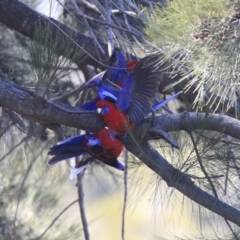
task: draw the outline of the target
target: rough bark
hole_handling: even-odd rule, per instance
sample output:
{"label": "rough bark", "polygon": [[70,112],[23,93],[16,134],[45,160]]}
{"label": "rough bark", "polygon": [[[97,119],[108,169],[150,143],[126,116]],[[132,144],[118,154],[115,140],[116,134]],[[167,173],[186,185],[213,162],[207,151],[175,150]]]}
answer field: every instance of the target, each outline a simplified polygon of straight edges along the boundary
{"label": "rough bark", "polygon": [[[4,24],[8,28],[13,30],[33,40],[34,32],[38,26],[50,26],[54,39],[56,37],[56,33],[60,31],[64,38],[68,38],[68,36],[72,36],[72,39],[79,45],[78,47],[73,41],[70,51],[74,52],[81,50],[79,47],[83,48],[85,52],[84,57],[84,62],[81,57],[81,59],[75,60],[75,63],[79,66],[83,64],[88,64],[93,65],[99,67],[103,67],[102,63],[106,65],[109,59],[107,54],[102,54],[99,50],[100,60],[98,58],[97,52],[92,38],[86,36],[82,34],[78,33],[66,26],[51,18],[49,18],[35,11],[31,8],[24,4],[20,1],[16,0],[0,0],[0,22]],[[102,43],[101,44],[102,48],[107,52],[107,45]],[[57,54],[61,55],[61,51]]]}
{"label": "rough bark", "polygon": [[104,124],[101,118],[98,114],[94,112],[84,111],[62,104],[53,103],[37,95],[30,91],[27,91],[22,88],[15,86],[3,81],[0,78],[0,106],[8,108],[20,114],[33,119],[38,122],[48,124],[60,124],[73,127],[79,128],[85,130],[90,130],[93,132],[97,131],[102,128]]}
{"label": "rough bark", "polygon": [[190,178],[167,162],[158,152],[145,142],[140,145],[136,146],[136,142],[131,139],[128,135],[124,141],[126,148],[143,162],[166,182],[168,186],[173,187],[186,196],[195,202],[202,206],[230,221],[240,226],[240,211],[204,191],[193,183]]}
{"label": "rough bark", "polygon": [[[240,211],[223,202],[204,191],[194,184],[187,176],[167,162],[161,155],[148,144],[148,138],[144,137],[142,141],[137,140],[138,144],[136,146],[136,139],[142,139],[140,134],[145,133],[150,128],[155,128],[156,132],[160,128],[166,131],[185,130],[187,131],[197,129],[200,127],[203,128],[203,122],[205,122],[206,129],[223,132],[233,137],[240,138],[240,125],[239,121],[224,115],[211,114],[207,115],[204,113],[182,113],[178,114],[172,114],[159,116],[155,120],[155,125],[151,127],[151,123],[149,119],[144,120],[137,128],[134,137],[127,135],[122,140],[128,150],[136,156],[164,180],[170,186],[175,188],[186,196],[202,206],[219,215],[240,226]],[[42,122],[52,124],[64,124],[64,125],[92,131],[96,131],[103,127],[104,125],[100,117],[95,112],[84,112],[80,111],[76,108],[72,108],[68,106],[53,103],[37,96],[33,93],[12,85],[0,79],[0,106],[7,108],[25,116],[33,119],[38,122]],[[208,120],[206,122],[206,116]]]}

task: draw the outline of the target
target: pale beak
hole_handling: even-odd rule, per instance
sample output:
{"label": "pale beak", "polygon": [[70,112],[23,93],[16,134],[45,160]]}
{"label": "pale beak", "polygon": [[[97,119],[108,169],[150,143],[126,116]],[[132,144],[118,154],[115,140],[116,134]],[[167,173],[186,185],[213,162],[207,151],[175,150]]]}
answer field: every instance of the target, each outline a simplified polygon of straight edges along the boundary
{"label": "pale beak", "polygon": [[98,114],[102,114],[102,109],[101,108],[97,108],[97,112]]}

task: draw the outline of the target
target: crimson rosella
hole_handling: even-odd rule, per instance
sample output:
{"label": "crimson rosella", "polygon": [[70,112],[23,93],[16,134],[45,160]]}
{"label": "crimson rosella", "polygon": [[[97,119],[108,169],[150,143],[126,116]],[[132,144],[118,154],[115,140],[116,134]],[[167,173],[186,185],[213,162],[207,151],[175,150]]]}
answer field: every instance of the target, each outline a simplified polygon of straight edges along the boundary
{"label": "crimson rosella", "polygon": [[134,60],[127,62],[124,56],[121,52],[114,52],[110,59],[109,67],[107,70],[100,73],[95,76],[87,82],[81,86],[80,91],[94,86],[98,87],[98,95],[95,99],[80,106],[81,109],[90,110],[96,110],[96,102],[100,100],[106,100],[110,102],[116,102],[121,88],[125,80],[129,75],[132,71],[135,66],[137,65],[138,61]]}
{"label": "crimson rosella", "polygon": [[124,114],[116,105],[115,103],[111,103],[105,100],[99,100],[96,105],[98,108],[98,113],[102,115],[102,118],[111,132],[115,135],[123,135],[128,129],[132,131],[135,129],[135,126],[131,123],[129,118],[128,115]]}
{"label": "crimson rosella", "polygon": [[134,129],[134,125],[138,124],[144,117],[152,111],[152,107],[155,99],[158,88],[159,83],[158,56],[154,55],[143,58],[140,60],[138,64],[134,67],[132,71],[124,81],[118,97],[115,103],[109,103],[105,100],[101,100],[96,104],[99,109],[98,113],[101,113],[102,117],[111,132],[112,131],[114,134],[119,135],[124,134],[128,127],[132,130]]}
{"label": "crimson rosella", "polygon": [[[95,110],[97,109],[96,105],[97,101],[102,100],[106,100],[114,103],[117,101],[120,94],[121,88],[125,82],[130,83],[133,76],[129,75],[134,71],[135,66],[140,62],[136,60],[134,60],[127,62],[124,56],[121,52],[114,52],[110,59],[109,67],[107,70],[100,73],[95,76],[90,80],[86,83],[82,85],[81,90],[94,86],[98,86],[98,95],[95,99],[80,106],[80,108],[87,110]],[[155,101],[156,103],[152,106],[152,110],[155,111],[162,107],[168,102],[173,99],[177,97],[181,92],[180,92],[172,96],[164,101]],[[144,62],[144,60],[139,61]],[[142,72],[141,70],[139,76]],[[138,81],[138,79],[135,80]],[[149,69],[150,70],[153,68]]]}
{"label": "crimson rosella", "polygon": [[[102,118],[109,129],[114,135],[123,135],[126,131],[127,130],[134,131],[135,127],[135,124],[133,124],[128,114],[124,114],[122,110],[118,108],[117,104],[109,102],[105,100],[99,100],[96,104],[96,105],[98,109],[98,113],[101,114]],[[181,91],[164,100],[152,106],[152,110],[156,110],[160,108],[173,99],[174,99],[182,93],[182,91]]]}
{"label": "crimson rosella", "polygon": [[[116,159],[121,153],[123,147],[121,142],[117,139],[113,137],[112,133],[108,131],[108,128],[104,128],[96,133],[92,134],[88,133],[89,134],[80,135],[69,138],[63,141],[52,147],[48,153],[48,155],[56,155],[50,159],[48,163],[50,166],[60,161],[65,160],[69,158],[76,157],[88,153],[91,157],[95,158],[108,165],[112,167],[116,168],[120,170],[124,170],[124,166]],[[85,169],[89,163],[91,163],[92,159],[88,160],[90,161],[85,161],[81,163],[78,167],[81,171]]]}

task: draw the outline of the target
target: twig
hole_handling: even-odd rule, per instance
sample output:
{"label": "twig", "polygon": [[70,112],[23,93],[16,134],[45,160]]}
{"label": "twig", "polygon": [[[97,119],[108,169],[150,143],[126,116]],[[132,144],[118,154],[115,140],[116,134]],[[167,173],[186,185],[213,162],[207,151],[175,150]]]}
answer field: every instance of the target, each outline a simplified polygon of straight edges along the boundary
{"label": "twig", "polygon": [[[101,45],[97,39],[95,35],[92,30],[92,29],[89,24],[86,18],[84,18],[83,21],[84,23],[87,27],[89,31],[89,32],[93,39],[95,44],[96,45],[99,50],[100,48],[101,53],[104,54],[105,54],[105,52]],[[71,0],[71,2],[77,14],[83,16],[81,15],[85,15],[84,14],[81,10],[76,3],[76,1],[75,0]],[[60,1],[58,0],[57,0],[58,2]]]}
{"label": "twig", "polygon": [[[211,179],[205,169],[202,163],[197,147],[196,143],[191,132],[188,132],[194,147],[197,157],[198,161],[202,171],[210,184],[212,188],[213,194],[214,194],[217,199],[218,197],[218,196],[215,188]],[[236,239],[237,240],[236,236],[230,224],[226,218],[224,218],[225,221],[233,235]]]}
{"label": "twig", "polygon": [[[107,38],[108,48],[108,52],[109,56],[111,56],[113,52],[114,48],[113,33],[112,28],[108,26],[107,28],[107,32],[108,40]],[[105,15],[106,21],[108,25],[111,24],[111,13],[112,7],[109,1],[110,0],[105,0],[105,5],[106,13]]]}
{"label": "twig", "polygon": [[75,200],[66,207],[55,217],[51,223],[43,233],[37,238],[34,240],[40,240],[46,233],[55,223],[60,217],[63,213],[67,211],[71,206],[78,202],[78,200]]}
{"label": "twig", "polygon": [[151,12],[152,13],[153,13],[153,9],[152,2],[148,0],[140,0],[140,2],[144,5],[149,7]]}
{"label": "twig", "polygon": [[26,136],[17,144],[6,153],[0,160],[0,162],[4,160],[5,158],[6,157],[10,154],[18,147],[32,136],[28,135]]}
{"label": "twig", "polygon": [[83,172],[77,175],[77,179],[78,195],[78,201],[80,210],[80,214],[82,222],[83,230],[85,238],[85,240],[89,240],[91,238],[89,237],[88,224],[86,218],[85,210],[84,205],[84,192],[82,182],[85,170],[83,170]]}
{"label": "twig", "polygon": [[[186,174],[187,176],[193,179],[206,179],[206,177],[201,177],[195,176],[191,174]],[[222,174],[220,175],[216,175],[208,176],[211,178],[220,178],[225,176]],[[191,169],[191,166],[190,167]]]}
{"label": "twig", "polygon": [[91,17],[85,14],[81,14],[83,15],[78,15],[80,16],[94,22],[96,22],[100,24],[105,25],[109,27],[117,29],[121,31],[130,33],[131,34],[137,36],[135,37],[139,37],[139,35],[133,32],[128,30],[121,27],[115,26],[117,25],[110,24],[104,21],[102,21],[98,19]]}
{"label": "twig", "polygon": [[79,0],[79,4],[81,4],[90,9],[91,10],[92,10],[97,13],[101,14],[101,13],[97,7],[95,7],[97,6],[93,4],[88,1],[83,0]]}
{"label": "twig", "polygon": [[227,159],[227,164],[225,178],[224,191],[224,195],[228,194],[227,193],[228,180],[229,172],[229,159]]}
{"label": "twig", "polygon": [[188,132],[190,137],[193,144],[194,149],[196,153],[199,164],[202,171],[209,182],[209,183],[211,186],[213,193],[216,198],[218,198],[218,195],[216,190],[211,179],[205,169],[202,162],[197,146],[196,142],[195,141],[191,132]]}
{"label": "twig", "polygon": [[49,143],[52,139],[48,141],[47,142],[37,155],[31,160],[31,164],[29,166],[26,172],[21,185],[18,196],[17,204],[14,217],[13,235],[13,240],[14,240],[16,236],[15,233],[16,223],[18,211],[19,205],[23,190],[24,185],[29,173],[30,173],[30,171],[32,167],[38,158],[41,154],[43,150],[47,147]]}
{"label": "twig", "polygon": [[[235,157],[231,149],[229,148],[231,147],[228,147],[228,151],[230,155],[230,157],[233,161],[234,166],[236,170],[239,180],[240,178],[240,173],[238,165],[237,167],[237,162]],[[233,143],[228,141],[228,136],[226,135],[225,134],[223,138],[225,138],[221,141],[225,142],[224,141],[228,144],[232,144]],[[239,144],[240,143],[236,144],[239,145]],[[229,163],[228,166],[229,168]]]}
{"label": "twig", "polygon": [[[121,10],[123,14],[124,22],[128,30],[130,30],[130,28],[126,14],[126,13],[123,2],[122,0],[119,0],[120,7],[120,11]],[[125,38],[129,44],[128,45],[131,49],[135,56],[136,56],[136,54],[130,41],[126,33],[124,33],[125,37]],[[119,20],[118,22],[116,18],[115,18],[118,24],[120,25]]]}
{"label": "twig", "polygon": [[131,11],[125,11],[123,12],[122,10],[118,9],[114,9],[110,12],[113,14],[117,14],[120,13],[127,14],[127,15],[136,17],[137,15],[137,14]]}
{"label": "twig", "polygon": [[129,4],[129,7],[133,9],[138,15],[140,11],[138,7],[134,4],[133,4],[131,0],[123,0],[125,1],[128,6]]}
{"label": "twig", "polygon": [[122,214],[122,240],[126,239],[125,238],[125,217],[127,201],[127,193],[128,195],[127,187],[128,187],[127,185],[128,181],[127,183],[128,169],[128,151],[126,148],[125,153],[125,163],[124,180],[124,198]]}
{"label": "twig", "polygon": [[[25,133],[27,132],[26,127],[24,123],[22,118],[19,115],[12,111],[6,108],[3,108],[3,109],[7,114],[9,117],[19,130]],[[18,126],[19,124],[19,128]]]}
{"label": "twig", "polygon": [[9,125],[8,125],[3,129],[2,130],[0,133],[0,139],[6,131],[12,126],[14,125],[12,121]]}

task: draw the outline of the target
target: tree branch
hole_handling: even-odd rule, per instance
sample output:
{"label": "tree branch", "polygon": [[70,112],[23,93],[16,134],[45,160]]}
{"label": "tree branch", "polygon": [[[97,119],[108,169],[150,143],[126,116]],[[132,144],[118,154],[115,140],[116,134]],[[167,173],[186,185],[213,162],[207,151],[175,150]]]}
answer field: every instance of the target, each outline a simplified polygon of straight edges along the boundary
{"label": "tree branch", "polygon": [[[3,81],[0,78],[0,106],[8,108],[16,112],[25,116],[33,119],[38,122],[42,123],[52,123],[74,127],[84,130],[89,130],[95,132],[104,127],[104,123],[101,118],[96,112],[84,111],[62,104],[53,103],[41,97],[30,91],[27,91],[22,88],[15,86]],[[91,121],[88,120],[91,119]]]}
{"label": "tree branch", "polygon": [[[35,94],[20,87],[12,85],[0,78],[0,106],[5,107],[27,117],[34,119],[38,122],[42,123],[57,124],[64,125],[90,131],[95,132],[103,127],[104,123],[99,115],[93,111],[81,111],[80,109],[58,103],[51,102]],[[237,120],[228,116],[219,114],[210,114],[190,112],[186,112],[182,113],[161,115],[155,118],[154,125],[152,127],[152,119],[148,118],[141,122],[137,127],[136,131],[141,138],[143,134],[147,140],[155,139],[152,133],[156,131],[157,133],[163,130],[167,132],[183,130],[190,131],[198,129],[202,129],[221,132],[236,138],[240,139],[240,122]]]}
{"label": "tree branch", "polygon": [[[14,30],[31,39],[33,39],[34,34],[38,26],[50,26],[53,34],[53,38],[55,38],[57,34],[56,34],[60,29],[66,40],[70,35],[73,40],[71,49],[69,50],[73,52],[80,51],[79,47],[83,47],[85,51],[85,55],[84,62],[82,58],[74,61],[79,66],[83,64],[88,64],[96,66],[101,68],[104,66],[100,63],[108,64],[109,59],[107,55],[100,53],[101,63],[97,61],[98,57],[94,46],[94,40],[91,38],[76,32],[73,30],[53,19],[45,16],[35,11],[31,8],[24,4],[20,1],[16,0],[0,0],[0,22],[10,29]],[[107,44],[100,43],[105,52],[107,52]],[[73,42],[76,42],[79,46],[78,46]],[[65,36],[63,32],[67,34]],[[61,55],[60,51],[58,54]]]}
{"label": "tree branch", "polygon": [[[191,112],[182,112],[184,113],[168,114],[162,115],[155,118],[155,122],[154,126],[150,130],[152,132],[156,131],[156,132],[164,130],[166,132],[178,131],[180,130],[191,131],[201,129],[220,132],[221,133],[225,133],[235,138],[240,139],[240,121],[228,116],[220,114],[211,114]],[[150,127],[152,123],[152,119],[148,118],[141,122],[137,129],[138,132],[145,131]],[[155,139],[151,137],[153,136],[146,135],[146,139]]]}
{"label": "tree branch", "polygon": [[[151,133],[155,129],[157,130],[162,129],[167,132],[172,131],[185,130],[189,131],[201,128],[202,129],[216,131],[225,133],[233,137],[240,138],[240,122],[235,119],[224,115],[199,113],[182,113],[178,114],[172,114],[159,116],[155,120],[155,125],[151,126],[152,121],[151,119],[147,119],[137,126],[134,136],[125,135],[122,140],[126,148],[135,155],[151,169],[166,181],[167,184],[175,188],[194,201],[223,217],[240,226],[240,211],[232,207],[218,199],[212,196],[195,185],[187,176],[167,162],[162,156],[147,143],[152,136],[146,131],[151,127]],[[9,84],[0,79],[0,105],[18,113],[34,119],[39,122],[61,124],[86,130],[87,129],[93,132],[102,128],[104,124],[99,115],[93,112],[84,112],[66,105],[59,104],[55,104],[34,94],[34,93]],[[140,143],[138,139],[143,139]]]}
{"label": "tree branch", "polygon": [[136,156],[165,181],[169,185],[167,186],[173,187],[192,200],[200,205],[205,207],[211,211],[234,223],[240,227],[240,211],[223,202],[220,200],[204,191],[197,186],[184,174],[179,170],[175,168],[170,164],[154,149],[146,142],[136,145],[136,141],[132,137],[128,135],[123,141],[126,148]]}

